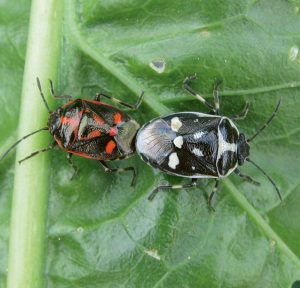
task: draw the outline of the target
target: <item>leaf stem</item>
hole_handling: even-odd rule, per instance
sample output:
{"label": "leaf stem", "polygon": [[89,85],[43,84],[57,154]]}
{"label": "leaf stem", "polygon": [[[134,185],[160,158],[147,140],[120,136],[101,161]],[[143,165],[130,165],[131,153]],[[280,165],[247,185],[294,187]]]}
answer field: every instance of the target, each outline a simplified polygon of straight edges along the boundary
{"label": "leaf stem", "polygon": [[[7,288],[39,288],[44,287],[45,240],[48,192],[48,176],[49,170],[46,152],[20,164],[16,163],[12,209],[9,251]],[[31,9],[29,31],[23,81],[19,130],[19,137],[45,126],[47,114],[40,97],[36,82],[37,75],[44,84],[48,78],[57,79],[57,65],[60,49],[61,28],[63,12],[63,1],[57,0],[32,0]],[[23,158],[39,148],[47,146],[49,139],[41,134],[27,139],[18,146],[16,160]]]}

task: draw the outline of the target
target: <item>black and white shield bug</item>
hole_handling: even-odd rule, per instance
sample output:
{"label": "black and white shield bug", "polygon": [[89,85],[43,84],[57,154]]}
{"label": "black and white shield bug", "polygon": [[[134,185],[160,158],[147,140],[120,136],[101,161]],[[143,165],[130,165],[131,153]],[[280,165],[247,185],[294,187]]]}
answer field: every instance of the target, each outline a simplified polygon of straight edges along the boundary
{"label": "black and white shield bug", "polygon": [[233,120],[244,118],[248,111],[248,103],[242,114],[234,117],[228,117],[219,115],[219,102],[218,87],[220,83],[217,84],[214,90],[214,107],[209,103],[189,86],[189,81],[195,79],[195,76],[185,78],[183,85],[184,89],[194,96],[211,109],[214,115],[207,114],[196,112],[180,112],[161,117],[154,119],[147,123],[139,130],[136,140],[136,149],[141,158],[152,167],[157,168],[169,174],[192,179],[191,183],[180,185],[162,185],[153,190],[148,199],[152,200],[160,189],[168,189],[191,188],[195,186],[198,178],[212,178],[216,180],[215,186],[207,201],[210,207],[212,198],[218,186],[218,180],[228,176],[233,172],[248,181],[256,185],[260,185],[249,176],[241,173],[238,166],[243,165],[245,161],[249,161],[265,175],[271,182],[275,188],[281,200],[281,196],[279,190],[270,176],[249,158],[249,154],[250,148],[249,144],[257,135],[263,131],[272,120],[276,114],[280,105],[280,100],[278,103],[275,110],[266,122],[251,138],[247,139],[243,133],[240,133]]}

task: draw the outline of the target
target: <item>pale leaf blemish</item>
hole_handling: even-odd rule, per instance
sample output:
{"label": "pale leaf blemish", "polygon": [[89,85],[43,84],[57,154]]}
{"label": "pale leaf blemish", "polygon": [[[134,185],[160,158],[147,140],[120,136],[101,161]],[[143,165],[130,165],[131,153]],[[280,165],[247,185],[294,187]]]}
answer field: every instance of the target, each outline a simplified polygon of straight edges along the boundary
{"label": "pale leaf blemish", "polygon": [[144,252],[150,256],[151,257],[152,257],[157,260],[161,260],[160,255],[159,255],[157,250],[155,249],[152,249],[148,250],[144,250]]}
{"label": "pale leaf blemish", "polygon": [[289,60],[294,61],[295,61],[297,57],[299,52],[299,48],[296,46],[292,46],[289,51]]}
{"label": "pale leaf blemish", "polygon": [[273,239],[270,240],[270,245],[271,247],[275,247],[276,243],[277,242]]}
{"label": "pale leaf blemish", "polygon": [[159,74],[160,74],[164,72],[166,67],[166,63],[165,61],[161,59],[156,59],[158,60],[154,60],[149,63],[150,68],[151,68]]}
{"label": "pale leaf blemish", "polygon": [[84,231],[83,227],[78,227],[77,230],[78,233],[82,233]]}
{"label": "pale leaf blemish", "polygon": [[207,30],[204,30],[200,32],[200,36],[207,38],[210,37],[211,33],[211,32]]}

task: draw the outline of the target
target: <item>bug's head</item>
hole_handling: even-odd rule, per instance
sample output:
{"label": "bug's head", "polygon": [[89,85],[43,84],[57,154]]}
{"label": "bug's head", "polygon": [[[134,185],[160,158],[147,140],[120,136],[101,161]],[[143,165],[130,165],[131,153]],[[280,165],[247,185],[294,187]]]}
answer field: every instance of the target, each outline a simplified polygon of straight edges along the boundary
{"label": "bug's head", "polygon": [[47,125],[51,134],[54,135],[56,130],[61,126],[61,122],[62,110],[63,109],[59,108],[58,109],[51,113],[48,119],[48,121]]}
{"label": "bug's head", "polygon": [[246,139],[244,134],[242,132],[239,136],[237,143],[237,151],[238,163],[239,165],[243,165],[244,162],[248,157],[250,153],[250,146]]}
{"label": "bug's head", "polygon": [[131,119],[129,121],[123,122],[117,125],[118,133],[119,134],[115,136],[115,139],[119,146],[125,154],[129,154],[133,153],[135,149],[134,146],[135,138],[138,130],[140,126],[137,122]]}

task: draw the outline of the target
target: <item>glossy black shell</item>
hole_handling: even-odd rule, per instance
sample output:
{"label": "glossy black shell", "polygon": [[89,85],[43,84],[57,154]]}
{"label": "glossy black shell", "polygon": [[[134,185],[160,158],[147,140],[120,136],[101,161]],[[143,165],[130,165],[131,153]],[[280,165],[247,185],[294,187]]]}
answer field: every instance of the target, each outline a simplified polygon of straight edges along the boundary
{"label": "glossy black shell", "polygon": [[239,131],[230,119],[226,117],[193,112],[183,112],[172,114],[154,119],[143,126],[139,131],[136,138],[136,150],[143,160],[153,167],[161,170],[167,173],[184,177],[195,178],[216,178],[228,176],[238,166],[238,149]]}

